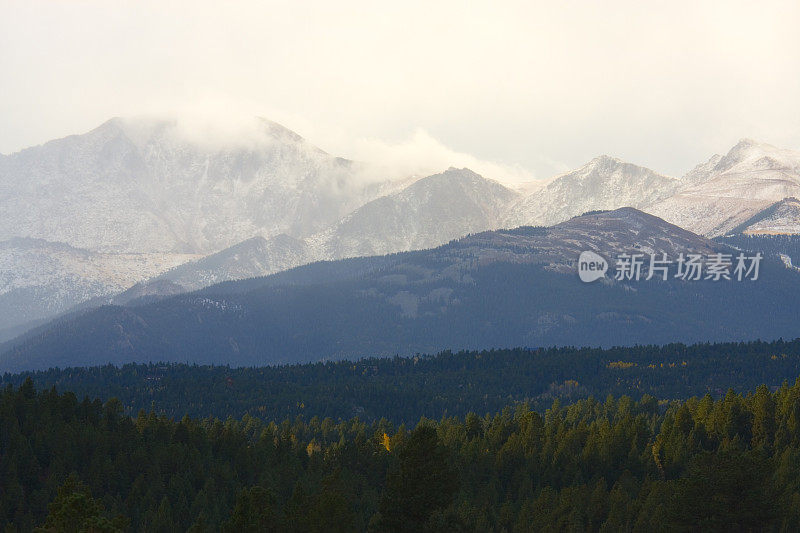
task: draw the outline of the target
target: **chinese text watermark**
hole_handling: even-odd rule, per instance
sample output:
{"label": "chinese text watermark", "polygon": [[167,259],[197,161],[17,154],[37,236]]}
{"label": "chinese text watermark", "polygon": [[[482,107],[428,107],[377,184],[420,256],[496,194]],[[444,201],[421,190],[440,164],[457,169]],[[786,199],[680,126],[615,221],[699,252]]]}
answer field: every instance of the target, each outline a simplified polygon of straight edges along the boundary
{"label": "chinese text watermark", "polygon": [[[665,281],[672,278],[687,281],[698,281],[702,280],[717,281],[725,280],[730,281],[754,281],[758,279],[762,256],[760,252],[750,256],[743,252],[738,254],[714,253],[705,255],[690,253],[680,253],[676,259],[670,259],[666,254],[622,253],[617,256],[614,263],[615,268],[614,279],[620,281],[633,281],[657,279]],[[585,251],[580,254],[578,261],[578,271],[580,279],[585,282],[591,282],[604,277],[608,269],[608,262],[600,255],[591,251]]]}

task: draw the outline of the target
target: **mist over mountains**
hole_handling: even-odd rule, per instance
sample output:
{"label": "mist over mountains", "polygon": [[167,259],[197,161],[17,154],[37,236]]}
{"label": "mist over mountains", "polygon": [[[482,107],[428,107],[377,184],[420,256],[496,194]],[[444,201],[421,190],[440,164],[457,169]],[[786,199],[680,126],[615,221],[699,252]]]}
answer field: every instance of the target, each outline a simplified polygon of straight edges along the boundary
{"label": "mist over mountains", "polygon": [[[0,330],[49,316],[94,297],[107,297],[191,259],[196,259],[257,236],[274,236],[284,232],[307,237],[364,203],[393,189],[393,183],[371,178],[363,165],[330,156],[278,124],[258,118],[245,139],[200,138],[174,121],[113,119],[85,134],[67,137],[3,157],[0,163],[0,231],[0,264],[5,265],[0,295],[16,304],[0,309]],[[41,256],[48,248],[42,242],[68,246],[93,257],[93,265],[113,264],[114,269],[88,266],[87,262],[65,258],[63,253],[50,255],[48,269],[27,267],[23,262],[31,253],[32,242],[17,239],[39,239]],[[75,287],[75,278],[88,287]]]}
{"label": "mist over mountains", "polygon": [[276,123],[258,118],[256,132],[243,142],[201,141],[186,134],[175,121],[129,120],[114,118],[86,134],[67,137],[15,153],[2,161],[2,209],[8,216],[0,225],[0,240],[16,236],[40,238],[101,252],[166,253],[212,253],[258,234],[269,236],[281,233],[303,236],[316,232],[382,192],[379,187],[371,187],[362,175],[366,170],[360,165],[325,153]]}
{"label": "mist over mountains", "polygon": [[255,119],[244,136],[190,128],[173,120],[113,119],[84,135],[75,135],[0,157],[0,246],[0,341],[80,305],[116,304],[195,290],[224,281],[264,276],[316,261],[381,255],[436,247],[469,234],[520,226],[552,226],[588,211],[635,207],[700,235],[795,233],[800,225],[795,197],[800,197],[800,153],[744,139],[724,155],[715,155],[679,179],[605,155],[536,187],[511,187],[467,169],[450,168],[432,176],[390,179],[368,163],[353,162],[327,154],[284,127],[264,119]]}

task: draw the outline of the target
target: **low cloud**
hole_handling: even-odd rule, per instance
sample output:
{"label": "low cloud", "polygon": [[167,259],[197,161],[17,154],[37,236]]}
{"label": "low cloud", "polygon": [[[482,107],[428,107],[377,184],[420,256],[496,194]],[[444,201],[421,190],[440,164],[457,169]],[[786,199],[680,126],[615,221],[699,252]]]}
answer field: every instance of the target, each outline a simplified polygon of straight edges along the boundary
{"label": "low cloud", "polygon": [[126,133],[135,140],[146,139],[153,134],[155,128],[167,128],[163,133],[173,137],[175,141],[189,143],[207,149],[225,149],[240,148],[255,149],[275,141],[265,124],[265,120],[239,108],[228,101],[220,99],[202,99],[190,104],[188,103],[168,111],[156,110],[123,119],[126,126]]}
{"label": "low cloud", "polygon": [[364,138],[355,140],[350,151],[353,158],[377,168],[387,177],[396,178],[407,176],[425,176],[443,171],[450,167],[468,168],[484,177],[511,185],[517,185],[538,179],[530,171],[518,165],[509,165],[498,162],[481,159],[470,154],[451,149],[422,129],[417,129],[408,139],[398,142],[389,142],[374,138]]}
{"label": "low cloud", "polygon": [[569,170],[568,165],[540,156],[541,167],[552,171],[544,176],[538,176],[525,167],[481,158],[449,147],[422,128],[418,128],[406,139],[393,142],[377,138],[352,138],[343,128],[326,128],[297,116],[285,115],[274,117],[274,113],[259,113],[266,118],[253,115],[253,110],[224,98],[208,98],[184,104],[178,109],[169,111],[157,110],[124,119],[127,134],[135,141],[144,142],[153,135],[156,128],[167,128],[162,133],[171,136],[178,142],[187,142],[203,148],[220,150],[241,148],[257,150],[275,141],[264,122],[277,119],[277,123],[301,134],[310,145],[322,147],[333,155],[360,162],[360,170],[355,177],[358,181],[376,182],[426,176],[441,172],[450,167],[467,168],[485,177],[513,187],[534,188],[547,181],[542,179]]}

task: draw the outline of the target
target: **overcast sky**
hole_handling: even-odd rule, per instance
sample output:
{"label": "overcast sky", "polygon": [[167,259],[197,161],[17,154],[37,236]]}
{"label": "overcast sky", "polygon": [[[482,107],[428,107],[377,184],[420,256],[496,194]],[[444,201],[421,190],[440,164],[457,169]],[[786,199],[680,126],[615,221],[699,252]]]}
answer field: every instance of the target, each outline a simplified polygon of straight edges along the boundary
{"label": "overcast sky", "polygon": [[425,159],[435,166],[470,164],[497,179],[545,178],[605,152],[677,177],[714,153],[727,151],[739,138],[749,137],[800,150],[800,2],[599,1],[499,2],[350,2],[268,2],[70,1],[0,0],[0,153],[8,153],[64,135],[87,131],[111,117],[198,110],[224,117],[259,115],[281,122],[332,154],[362,159]]}

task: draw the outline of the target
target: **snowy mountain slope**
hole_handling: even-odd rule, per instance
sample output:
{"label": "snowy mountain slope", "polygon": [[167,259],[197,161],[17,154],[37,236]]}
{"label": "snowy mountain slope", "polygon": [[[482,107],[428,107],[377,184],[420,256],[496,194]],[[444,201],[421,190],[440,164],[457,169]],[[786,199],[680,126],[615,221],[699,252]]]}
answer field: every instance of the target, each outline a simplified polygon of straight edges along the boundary
{"label": "snowy mountain slope", "polygon": [[317,257],[328,259],[384,254],[435,247],[467,234],[501,227],[504,214],[511,202],[518,198],[519,194],[494,181],[483,177],[467,169],[451,168],[444,172],[418,180],[400,192],[371,201],[345,217],[340,222],[307,240]]}
{"label": "snowy mountain slope", "polygon": [[14,238],[0,243],[0,330],[5,330],[19,325],[53,316],[87,300],[100,297],[108,297],[156,274],[197,257],[186,254],[103,254],[37,239]]}
{"label": "snowy mountain slope", "polygon": [[310,262],[312,258],[305,242],[283,234],[267,239],[260,237],[254,237],[221,251],[203,258],[180,265],[156,277],[154,281],[170,281],[188,290],[194,290],[219,282],[267,275]]}
{"label": "snowy mountain slope", "polygon": [[522,225],[551,225],[589,211],[615,209],[621,207],[639,207],[668,196],[678,187],[678,181],[645,168],[607,156],[599,156],[583,166],[556,178],[546,186],[522,198],[509,210],[504,222],[507,228]]}
{"label": "snowy mountain slope", "polygon": [[738,227],[733,229],[730,233],[742,233],[750,235],[769,234],[800,234],[800,201],[796,198],[790,197],[776,203],[761,211]]}
{"label": "snowy mountain slope", "polygon": [[10,155],[0,166],[0,209],[5,215],[0,222],[0,240],[16,237],[43,238],[97,251],[149,253],[154,252],[212,253],[256,235],[269,236],[285,233],[303,237],[320,230],[384,191],[365,178],[366,167],[329,155],[278,124],[259,118],[248,136],[232,140],[206,139],[188,134],[177,121],[115,118],[86,134],[70,136]]}
{"label": "snowy mountain slope", "polygon": [[705,162],[699,164],[681,178],[681,187],[685,187],[689,185],[693,185],[705,181],[710,176],[714,169],[719,163],[723,156],[719,154],[715,154]]}
{"label": "snowy mountain slope", "polygon": [[746,139],[741,141],[724,156],[714,156],[706,163],[697,167],[687,175],[682,186],[673,196],[646,206],[644,210],[682,227],[707,236],[716,236],[728,233],[764,209],[787,197],[800,197],[800,152],[776,148],[770,145]]}

